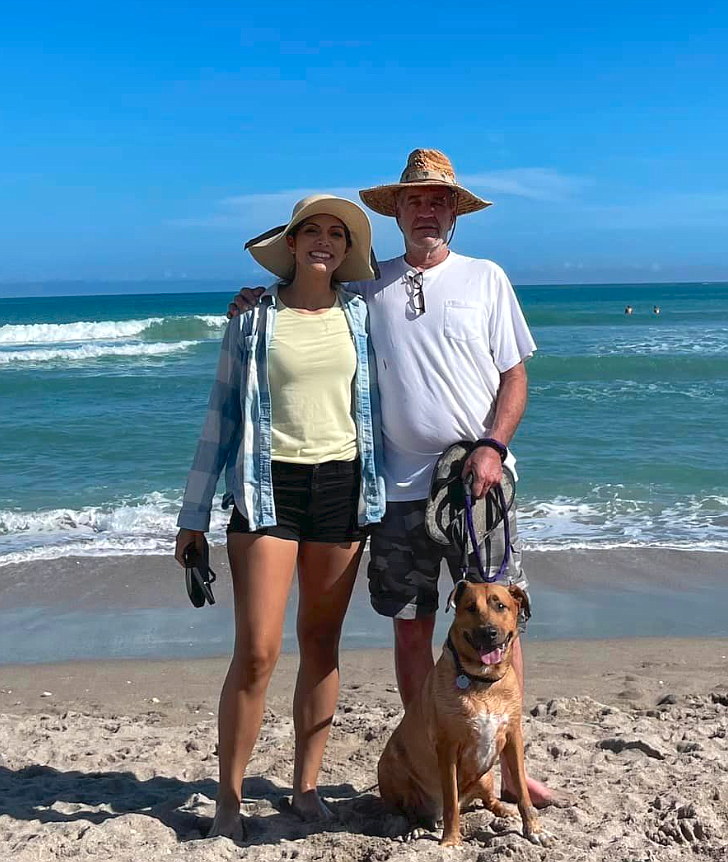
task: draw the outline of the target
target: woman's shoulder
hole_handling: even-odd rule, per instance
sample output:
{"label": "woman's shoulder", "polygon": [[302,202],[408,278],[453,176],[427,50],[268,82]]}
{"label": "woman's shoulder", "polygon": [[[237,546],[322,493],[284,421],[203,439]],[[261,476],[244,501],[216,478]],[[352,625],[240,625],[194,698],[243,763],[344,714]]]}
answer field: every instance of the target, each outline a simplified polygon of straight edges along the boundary
{"label": "woman's shoulder", "polygon": [[235,342],[246,336],[252,334],[256,312],[261,304],[259,303],[245,311],[241,311],[229,320],[226,325],[225,333],[229,339],[232,338]]}
{"label": "woman's shoulder", "polygon": [[356,290],[352,290],[349,286],[343,286],[340,284],[336,286],[341,301],[349,303],[356,306],[360,306],[366,309],[366,302],[362,294]]}

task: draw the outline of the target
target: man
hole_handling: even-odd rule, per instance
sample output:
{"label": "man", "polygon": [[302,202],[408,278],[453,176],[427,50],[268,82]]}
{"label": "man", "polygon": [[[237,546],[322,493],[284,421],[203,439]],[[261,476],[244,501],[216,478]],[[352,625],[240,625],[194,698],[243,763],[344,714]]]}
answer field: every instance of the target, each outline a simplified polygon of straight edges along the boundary
{"label": "man", "polygon": [[[524,362],[536,348],[506,274],[493,262],[460,256],[448,248],[457,217],[485,209],[489,204],[457,183],[450,160],[438,150],[414,150],[399,182],[361,191],[362,201],[376,212],[396,219],[405,241],[405,255],[381,263],[378,279],[353,285],[368,301],[372,343],[376,354],[381,402],[387,506],[384,520],[371,533],[369,580],[372,605],[379,613],[393,618],[396,674],[403,705],[407,708],[433,666],[432,641],[438,601],[437,583],[443,558],[456,579],[458,559],[427,537],[424,512],[434,465],[443,451],[458,440],[489,441],[475,448],[466,462],[463,474],[473,473],[473,493],[480,498],[502,478],[502,459],[523,415],[527,398],[527,379]],[[536,807],[566,803],[562,795],[529,778],[529,792]],[[508,578],[525,586],[520,567],[520,551],[516,540]],[[514,786],[506,766],[502,761],[502,797],[514,800]],[[514,645],[514,664],[522,688],[523,669],[520,639]],[[230,306],[231,314],[248,307],[254,295],[247,291]],[[515,511],[511,515],[511,536],[516,537]],[[490,555],[497,568],[499,557],[495,548]]]}

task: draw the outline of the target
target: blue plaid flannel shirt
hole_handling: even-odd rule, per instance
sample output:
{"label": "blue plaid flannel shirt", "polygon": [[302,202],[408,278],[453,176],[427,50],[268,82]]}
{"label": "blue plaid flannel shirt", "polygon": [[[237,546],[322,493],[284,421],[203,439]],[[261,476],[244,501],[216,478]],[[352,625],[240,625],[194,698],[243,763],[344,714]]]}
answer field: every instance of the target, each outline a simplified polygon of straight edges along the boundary
{"label": "blue plaid flannel shirt", "polygon": [[[278,283],[267,289],[256,307],[229,321],[224,337],[206,419],[188,478],[182,506],[177,522],[179,527],[202,531],[209,530],[211,506],[220,473],[225,469],[226,487],[222,508],[227,508],[233,500],[253,530],[276,525],[271,469],[271,402],[268,378],[268,352],[274,330],[278,298]],[[376,362],[370,344],[366,303],[361,296],[337,286],[337,293],[351,331],[357,358],[353,405],[361,471],[361,484],[358,520],[361,526],[381,521],[385,509],[384,486],[380,460],[382,456],[381,415],[376,376]]]}

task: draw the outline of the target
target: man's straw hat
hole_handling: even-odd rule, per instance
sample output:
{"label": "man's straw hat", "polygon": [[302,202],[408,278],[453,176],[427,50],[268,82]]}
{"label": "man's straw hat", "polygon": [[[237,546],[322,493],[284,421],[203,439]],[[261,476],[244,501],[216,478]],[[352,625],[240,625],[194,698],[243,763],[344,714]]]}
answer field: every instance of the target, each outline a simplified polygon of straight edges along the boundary
{"label": "man's straw hat", "polygon": [[371,242],[371,227],[368,216],[359,205],[351,201],[328,194],[315,194],[298,201],[294,206],[292,215],[288,224],[276,227],[248,241],[244,246],[259,264],[269,271],[283,279],[291,279],[294,273],[294,258],[287,246],[286,236],[293,228],[311,216],[325,214],[334,216],[344,223],[350,232],[352,244],[345,259],[334,273],[335,280],[341,282],[370,280],[376,277],[374,269]]}
{"label": "man's straw hat", "polygon": [[395,200],[397,192],[401,189],[410,186],[434,185],[452,188],[457,194],[456,216],[472,213],[490,206],[491,202],[482,199],[457,183],[452,164],[446,155],[440,151],[432,149],[417,149],[410,153],[406,166],[399,183],[378,186],[360,191],[360,196],[364,203],[377,213],[388,216],[396,216]]}

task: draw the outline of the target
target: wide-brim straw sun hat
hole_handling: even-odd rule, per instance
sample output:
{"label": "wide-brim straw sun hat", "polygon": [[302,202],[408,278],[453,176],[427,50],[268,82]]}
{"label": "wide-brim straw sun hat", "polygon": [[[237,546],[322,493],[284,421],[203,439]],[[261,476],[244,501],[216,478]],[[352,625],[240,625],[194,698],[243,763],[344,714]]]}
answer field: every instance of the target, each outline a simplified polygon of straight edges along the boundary
{"label": "wide-brim straw sun hat", "polygon": [[345,259],[333,274],[335,281],[344,282],[371,280],[376,277],[372,252],[371,226],[368,216],[358,204],[343,198],[326,194],[314,194],[295,203],[289,224],[276,227],[248,241],[244,246],[261,266],[282,279],[289,279],[294,276],[295,260],[288,247],[286,237],[292,229],[311,216],[324,214],[336,217],[348,227],[352,244]]}
{"label": "wide-brim straw sun hat", "polygon": [[492,205],[492,202],[480,198],[457,182],[452,164],[447,156],[439,150],[429,149],[417,149],[409,154],[406,166],[398,183],[382,185],[360,191],[361,200],[371,209],[380,214],[387,216],[396,216],[396,195],[401,189],[413,186],[425,186],[432,185],[449,187],[457,194],[456,216],[473,213]]}

